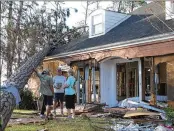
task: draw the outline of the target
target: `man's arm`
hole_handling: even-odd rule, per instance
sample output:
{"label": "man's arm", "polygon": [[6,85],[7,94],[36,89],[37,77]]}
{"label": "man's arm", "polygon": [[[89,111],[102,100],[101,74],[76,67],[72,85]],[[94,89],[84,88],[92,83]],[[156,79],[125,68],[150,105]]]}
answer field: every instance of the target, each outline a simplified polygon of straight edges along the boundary
{"label": "man's arm", "polygon": [[53,86],[50,86],[50,88],[53,94],[54,94],[54,90]]}
{"label": "man's arm", "polygon": [[50,76],[50,88],[53,94],[54,94],[53,81],[53,80]]}
{"label": "man's arm", "polygon": [[41,74],[37,72],[37,71],[34,67],[33,70],[40,79],[42,76]]}
{"label": "man's arm", "polygon": [[69,87],[70,83],[70,80],[69,77],[63,86],[63,88],[65,88]]}

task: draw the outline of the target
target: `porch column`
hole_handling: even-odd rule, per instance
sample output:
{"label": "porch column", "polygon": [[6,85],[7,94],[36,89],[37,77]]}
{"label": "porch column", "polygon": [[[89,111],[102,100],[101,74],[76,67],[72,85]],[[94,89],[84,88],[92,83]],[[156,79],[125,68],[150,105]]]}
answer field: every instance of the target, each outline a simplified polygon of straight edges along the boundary
{"label": "porch column", "polygon": [[128,80],[129,76],[128,78],[129,75],[128,70],[129,72],[128,67],[128,63],[126,63],[126,98],[129,98],[129,78]]}
{"label": "porch column", "polygon": [[100,78],[101,96],[100,101],[101,103],[105,103],[110,107],[116,106],[118,103],[116,96],[117,96],[116,87],[117,83],[116,85],[116,65],[114,61],[111,61],[110,60],[100,63]]}
{"label": "porch column", "polygon": [[85,77],[85,67],[83,67],[83,74],[82,87],[82,104],[85,104],[86,100],[85,89],[85,82],[86,84]]}
{"label": "porch column", "polygon": [[139,100],[141,103],[142,99],[142,66],[141,59],[139,59],[138,62],[138,67],[139,81]]}
{"label": "porch column", "polygon": [[151,67],[151,71],[150,80],[151,84],[150,82],[151,90],[151,96],[150,105],[156,105],[156,100],[155,89],[154,85],[155,87],[154,76],[154,58],[152,57],[151,63],[152,61]]}
{"label": "porch column", "polygon": [[85,100],[86,102],[85,97],[86,99],[85,90],[85,80],[83,80],[82,85],[82,104],[85,104]]}
{"label": "porch column", "polygon": [[88,90],[89,86],[88,86],[89,72],[89,68],[88,64],[85,68],[85,93],[86,99],[86,103],[89,102],[89,95]]}
{"label": "porch column", "polygon": [[95,67],[92,67],[92,80],[93,92],[94,102],[96,102],[96,93],[95,80]]}
{"label": "porch column", "polygon": [[144,60],[145,62],[144,58],[141,59],[142,63],[142,100],[145,100],[145,87],[146,89],[145,84],[145,65]]}
{"label": "porch column", "polygon": [[77,104],[80,104],[80,69],[78,67],[77,74],[77,84],[76,89],[77,87],[76,91],[77,89]]}

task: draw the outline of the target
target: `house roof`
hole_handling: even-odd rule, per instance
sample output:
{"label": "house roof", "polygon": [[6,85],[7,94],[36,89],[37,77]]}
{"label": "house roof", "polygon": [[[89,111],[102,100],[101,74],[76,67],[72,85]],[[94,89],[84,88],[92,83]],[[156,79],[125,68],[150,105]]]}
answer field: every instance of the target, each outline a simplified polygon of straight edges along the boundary
{"label": "house roof", "polygon": [[141,15],[138,14],[134,15],[134,14],[126,20],[108,32],[104,35],[92,38],[89,38],[85,37],[79,41],[75,41],[68,44],[62,46],[54,50],[47,55],[50,56],[60,54],[66,52],[70,52],[89,48],[94,47],[105,45],[109,45],[110,44],[119,42],[132,40],[147,37],[157,35],[165,33],[172,32],[174,28],[174,24],[173,20],[165,20],[163,16],[164,16],[164,13],[160,13],[162,14],[154,15],[149,14]]}

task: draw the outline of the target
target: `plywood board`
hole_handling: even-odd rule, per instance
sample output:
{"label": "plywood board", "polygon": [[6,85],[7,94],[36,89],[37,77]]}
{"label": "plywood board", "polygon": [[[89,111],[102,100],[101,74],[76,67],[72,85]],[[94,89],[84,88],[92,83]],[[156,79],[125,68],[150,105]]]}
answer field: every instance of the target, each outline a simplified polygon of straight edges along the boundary
{"label": "plywood board", "polygon": [[145,111],[129,111],[125,113],[127,114],[124,115],[125,119],[126,117],[130,117],[143,116],[156,116],[161,114],[153,112]]}

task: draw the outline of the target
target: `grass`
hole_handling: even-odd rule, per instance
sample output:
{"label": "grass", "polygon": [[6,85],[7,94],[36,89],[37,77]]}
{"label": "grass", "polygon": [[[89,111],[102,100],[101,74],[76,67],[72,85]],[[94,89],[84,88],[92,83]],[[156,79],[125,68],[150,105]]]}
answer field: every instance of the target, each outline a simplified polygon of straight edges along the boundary
{"label": "grass", "polygon": [[[90,118],[90,119],[87,117],[75,117],[77,118],[70,120],[65,119],[67,118],[59,118],[56,120],[51,120],[48,122],[37,123],[33,124],[19,125],[11,125],[6,127],[5,131],[38,131],[43,129],[47,129],[50,131],[104,131],[104,127],[105,129],[107,125],[108,127],[110,124],[108,120],[104,118]],[[14,110],[12,117],[19,118],[30,118],[35,116],[36,111],[28,110]]]}
{"label": "grass", "polygon": [[[63,119],[56,120],[52,120],[46,123],[35,124],[19,125],[14,125],[10,127],[7,127],[5,131],[35,131],[43,129],[48,129],[50,131],[99,131],[106,127],[110,123],[107,123],[105,119],[98,118],[88,119],[80,118],[80,117],[73,120],[68,120],[61,118]],[[101,128],[98,128],[99,127]]]}

